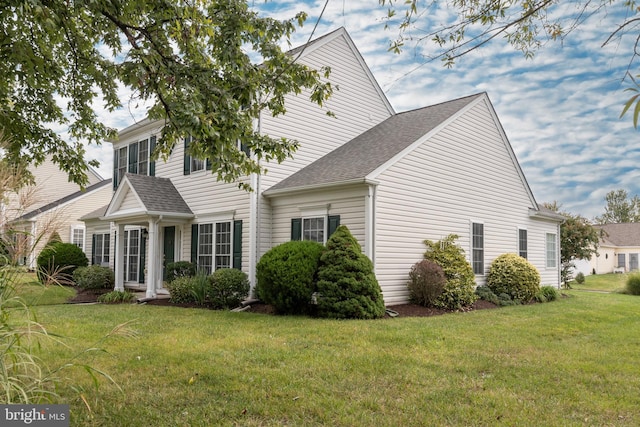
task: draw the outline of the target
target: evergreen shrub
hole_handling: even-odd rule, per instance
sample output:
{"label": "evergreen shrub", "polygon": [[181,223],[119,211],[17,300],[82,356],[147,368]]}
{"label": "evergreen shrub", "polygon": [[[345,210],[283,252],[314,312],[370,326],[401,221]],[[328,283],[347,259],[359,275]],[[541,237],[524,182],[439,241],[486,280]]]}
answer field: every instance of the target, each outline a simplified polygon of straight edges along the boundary
{"label": "evergreen shrub", "polygon": [[76,268],[73,274],[73,280],[78,287],[82,289],[109,289],[114,287],[115,278],[114,273],[110,268],[98,265],[93,265],[89,266]]}
{"label": "evergreen shrub", "polygon": [[640,273],[633,273],[628,276],[626,283],[626,293],[633,295],[640,295]]}
{"label": "evergreen shrub", "polygon": [[170,283],[174,280],[179,277],[192,277],[196,275],[197,268],[195,264],[187,261],[178,261],[176,262],[168,263],[166,267],[166,282]]}
{"label": "evergreen shrub", "polygon": [[215,271],[210,277],[210,291],[209,296],[211,305],[215,308],[222,308],[226,309],[236,307],[249,295],[250,285],[246,274],[238,269],[223,268]]}
{"label": "evergreen shrub", "polygon": [[265,303],[273,305],[277,314],[309,314],[311,299],[314,289],[319,260],[324,248],[322,244],[310,241],[290,241],[274,247],[265,253],[261,258],[256,267],[256,296]]}
{"label": "evergreen shrub", "polygon": [[63,283],[69,283],[72,281],[73,273],[77,267],[83,267],[88,265],[88,260],[83,251],[76,244],[58,242],[47,246],[41,251],[37,259],[38,277],[41,282],[45,283],[49,280],[54,280]]}
{"label": "evergreen shrub", "polygon": [[585,281],[585,277],[583,273],[582,272],[578,272],[576,275],[574,280],[579,284],[583,284]]}
{"label": "evergreen shrub", "polygon": [[375,275],[372,263],[368,257],[362,253],[361,247],[345,225],[340,225],[329,239],[327,243],[327,248],[321,256],[318,271],[316,314],[321,317],[336,318],[348,318],[369,319],[382,317],[386,313],[381,290]]}
{"label": "evergreen shrub", "polygon": [[455,310],[471,306],[478,298],[475,292],[475,277],[471,266],[465,257],[463,248],[455,244],[455,240],[458,239],[458,235],[452,234],[439,241],[424,240],[424,244],[428,247],[423,258],[434,262],[443,268],[446,279],[446,283],[442,293],[435,303],[435,306],[446,309]]}
{"label": "evergreen shrub", "polygon": [[496,294],[508,294],[515,303],[527,303],[533,299],[540,289],[540,276],[536,268],[528,261],[524,258],[512,253],[499,255],[492,263],[487,276],[487,286]]}
{"label": "evergreen shrub", "polygon": [[478,286],[475,291],[476,295],[482,300],[484,300],[492,303],[498,305],[500,305],[500,300],[498,297],[489,287],[485,286]]}
{"label": "evergreen shrub", "polygon": [[175,303],[195,303],[196,299],[195,295],[196,291],[196,282],[193,277],[187,276],[181,276],[166,285],[170,294],[170,302]]}
{"label": "evergreen shrub", "polygon": [[443,268],[434,262],[429,260],[422,260],[412,266],[409,276],[410,279],[407,285],[411,302],[428,307],[435,306],[436,302],[441,295],[446,284],[446,279]]}

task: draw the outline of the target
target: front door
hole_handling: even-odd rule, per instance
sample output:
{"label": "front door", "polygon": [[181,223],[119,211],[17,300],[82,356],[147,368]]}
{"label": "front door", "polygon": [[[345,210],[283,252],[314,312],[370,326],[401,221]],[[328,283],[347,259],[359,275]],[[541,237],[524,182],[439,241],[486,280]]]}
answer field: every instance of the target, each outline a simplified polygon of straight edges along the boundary
{"label": "front door", "polygon": [[169,263],[173,263],[175,260],[175,226],[168,227],[164,227],[163,252],[163,280],[166,279],[166,267]]}
{"label": "front door", "polygon": [[639,259],[637,253],[635,254],[630,254],[629,257],[629,270],[632,271],[638,270],[639,265],[638,264]]}

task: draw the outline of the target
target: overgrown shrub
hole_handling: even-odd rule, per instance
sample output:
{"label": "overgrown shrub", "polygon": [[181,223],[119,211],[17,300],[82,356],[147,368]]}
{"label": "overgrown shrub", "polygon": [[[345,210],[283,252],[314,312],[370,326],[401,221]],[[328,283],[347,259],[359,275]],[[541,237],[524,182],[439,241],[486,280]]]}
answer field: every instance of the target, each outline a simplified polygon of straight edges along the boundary
{"label": "overgrown shrub", "polygon": [[485,286],[478,286],[475,291],[476,295],[481,299],[492,303],[496,305],[500,305],[500,300],[498,297],[489,287]]}
{"label": "overgrown shrub", "polygon": [[304,314],[309,312],[311,297],[314,291],[314,284],[319,261],[324,248],[322,244],[310,241],[291,241],[278,245],[271,249],[262,256],[256,267],[256,296],[264,302],[272,305],[278,314]]}
{"label": "overgrown shrub", "polygon": [[115,290],[108,293],[101,295],[97,298],[97,301],[103,303],[110,304],[129,303],[135,301],[135,294],[129,291],[121,291]]}
{"label": "overgrown shrub", "polygon": [[628,276],[626,283],[626,293],[633,295],[640,295],[640,273],[633,273]]}
{"label": "overgrown shrub", "polygon": [[582,272],[578,272],[576,275],[574,280],[579,284],[583,284],[585,281],[585,277],[583,273]]}
{"label": "overgrown shrub", "polygon": [[522,257],[512,253],[508,253],[498,256],[492,263],[487,276],[487,286],[497,295],[504,293],[509,295],[514,302],[519,303],[527,303],[537,294],[540,289],[540,276],[536,268],[528,261]]}
{"label": "overgrown shrub", "polygon": [[336,318],[348,318],[369,319],[382,317],[385,313],[385,308],[381,290],[375,275],[371,260],[361,252],[361,247],[345,225],[340,225],[328,240],[326,249],[320,258],[318,270],[317,295],[317,315],[321,317]]}
{"label": "overgrown shrub", "polygon": [[97,265],[93,265],[89,266],[76,268],[73,274],[73,279],[77,286],[82,289],[109,289],[114,287],[115,278],[114,277],[114,273],[110,268]]}
{"label": "overgrown shrub", "polygon": [[435,304],[437,307],[455,310],[470,306],[477,300],[477,296],[474,291],[475,285],[475,277],[471,266],[466,260],[463,249],[454,243],[459,236],[452,234],[439,241],[424,240],[424,242],[427,247],[424,258],[434,262],[443,268],[444,273],[447,280],[442,293]]}
{"label": "overgrown shrub", "polygon": [[167,285],[170,295],[170,301],[173,303],[195,303],[196,299],[194,295],[195,291],[195,282],[194,277],[183,276],[177,278]]}
{"label": "overgrown shrub", "polygon": [[435,306],[436,302],[441,295],[444,289],[446,283],[446,279],[443,268],[434,262],[429,260],[422,260],[412,266],[409,276],[410,279],[407,285],[409,292],[410,300],[414,303],[428,307]]}
{"label": "overgrown shrub", "polygon": [[547,286],[542,286],[535,296],[535,300],[541,303],[550,302],[554,301],[558,299],[560,294],[556,288],[552,286],[546,285]]}
{"label": "overgrown shrub", "polygon": [[54,280],[63,283],[70,283],[76,268],[88,265],[88,260],[83,251],[75,244],[58,242],[50,245],[44,248],[39,255],[37,259],[38,275],[39,280],[44,283],[50,280]]}
{"label": "overgrown shrub", "polygon": [[211,305],[215,308],[222,308],[226,309],[236,307],[249,295],[250,285],[246,274],[238,269],[223,268],[215,271],[210,277],[210,294],[209,296]]}
{"label": "overgrown shrub", "polygon": [[178,261],[176,262],[168,263],[166,267],[166,282],[170,283],[179,277],[192,277],[196,275],[197,266],[193,263],[186,261]]}

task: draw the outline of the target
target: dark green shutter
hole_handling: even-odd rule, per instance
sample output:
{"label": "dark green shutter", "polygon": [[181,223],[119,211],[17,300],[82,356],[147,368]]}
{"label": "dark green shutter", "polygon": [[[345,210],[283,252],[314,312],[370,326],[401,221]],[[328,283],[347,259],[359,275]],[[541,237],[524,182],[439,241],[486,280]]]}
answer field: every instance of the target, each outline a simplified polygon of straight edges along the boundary
{"label": "dark green shutter", "polygon": [[142,230],[140,230],[140,251],[139,274],[139,278],[138,283],[145,283],[145,277],[144,273],[146,264],[146,239],[143,235]]}
{"label": "dark green shutter", "polygon": [[185,138],[184,139],[184,175],[189,175],[190,173],[190,157],[188,153],[188,150],[191,137],[187,137]]}
{"label": "dark green shutter", "polygon": [[235,220],[233,226],[233,268],[241,270],[242,266],[242,220]]}
{"label": "dark green shutter", "polygon": [[149,176],[155,176],[155,161],[151,160],[153,156],[155,150],[156,144],[156,136],[151,136],[150,138],[149,153],[149,158],[150,162],[149,165]]}
{"label": "dark green shutter", "polygon": [[250,157],[250,148],[248,144],[242,143],[241,142],[240,147],[242,152],[248,157]]}
{"label": "dark green shutter", "polygon": [[118,159],[119,161],[118,153],[118,149],[114,150],[113,172],[113,179],[112,177],[113,190],[117,189],[119,183],[118,180]]}
{"label": "dark green shutter", "polygon": [[205,164],[206,162],[206,170],[211,170],[212,168],[212,164],[210,160],[210,159],[207,158]]}
{"label": "dark green shutter", "polygon": [[291,221],[291,240],[301,240],[302,238],[302,219],[300,218],[293,218]]}
{"label": "dark green shutter", "polygon": [[329,216],[328,219],[328,237],[330,237],[340,225],[340,218],[339,214],[334,216]]}
{"label": "dark green shutter", "polygon": [[197,264],[197,260],[198,238],[198,224],[192,224],[191,231],[191,262],[195,264]]}
{"label": "dark green shutter", "polygon": [[138,158],[138,145],[139,144],[135,143],[129,145],[128,157],[128,172],[130,173],[137,174]]}
{"label": "dark green shutter", "polygon": [[96,264],[96,235],[94,234],[92,234],[92,241],[91,260],[91,264],[94,265]]}

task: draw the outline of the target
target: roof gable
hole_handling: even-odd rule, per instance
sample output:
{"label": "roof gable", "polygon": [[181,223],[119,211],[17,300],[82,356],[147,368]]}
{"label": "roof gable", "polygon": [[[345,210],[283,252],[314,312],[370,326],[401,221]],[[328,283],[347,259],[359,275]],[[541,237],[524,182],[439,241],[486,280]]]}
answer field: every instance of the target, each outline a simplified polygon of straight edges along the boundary
{"label": "roof gable", "polygon": [[105,219],[115,219],[122,217],[140,215],[166,215],[186,217],[192,217],[193,213],[170,180],[170,179],[126,173],[124,177],[105,212]]}

